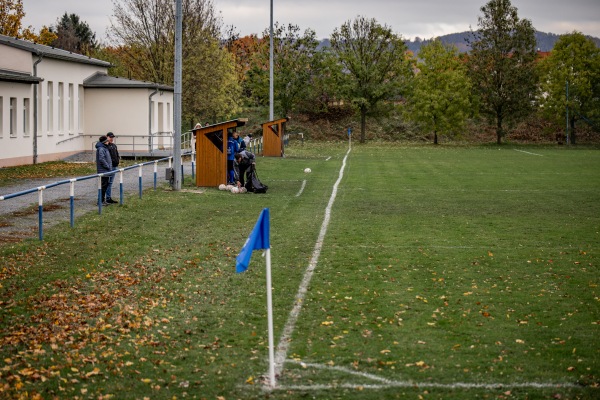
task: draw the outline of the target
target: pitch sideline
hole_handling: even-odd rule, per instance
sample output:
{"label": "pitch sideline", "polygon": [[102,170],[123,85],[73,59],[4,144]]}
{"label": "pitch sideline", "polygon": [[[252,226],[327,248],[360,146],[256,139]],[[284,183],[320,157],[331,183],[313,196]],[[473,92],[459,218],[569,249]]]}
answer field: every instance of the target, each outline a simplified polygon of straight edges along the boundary
{"label": "pitch sideline", "polygon": [[338,178],[333,187],[332,193],[325,211],[324,219],[308,266],[306,270],[295,298],[294,306],[290,312],[277,346],[275,357],[275,375],[281,375],[284,364],[287,358],[287,354],[296,322],[297,322],[307,290],[318,261],[331,216],[331,212],[337,193],[338,187],[343,177],[347,159],[351,149],[348,149],[342,163]]}

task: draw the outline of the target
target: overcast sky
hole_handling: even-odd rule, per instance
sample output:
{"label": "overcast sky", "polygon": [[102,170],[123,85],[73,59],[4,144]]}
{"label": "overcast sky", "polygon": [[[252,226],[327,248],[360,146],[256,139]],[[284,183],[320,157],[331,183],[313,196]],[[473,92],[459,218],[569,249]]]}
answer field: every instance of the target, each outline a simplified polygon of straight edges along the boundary
{"label": "overcast sky", "polygon": [[[274,21],[284,24],[292,23],[304,30],[311,27],[320,39],[329,37],[334,29],[359,15],[375,19],[381,24],[386,24],[405,39],[428,38],[477,28],[477,17],[481,15],[480,9],[488,0],[274,0]],[[519,17],[531,20],[536,30],[560,34],[576,30],[588,35],[600,37],[600,0],[512,0],[512,5],[518,8]],[[124,0],[23,0],[25,15],[24,25],[31,25],[37,33],[43,25],[54,25],[58,17],[66,12],[78,14],[96,34],[96,38],[104,41],[106,29],[110,24],[114,1],[120,2]],[[242,36],[253,33],[260,34],[269,27],[270,15],[270,0],[212,0],[221,15],[225,26],[233,25]]]}

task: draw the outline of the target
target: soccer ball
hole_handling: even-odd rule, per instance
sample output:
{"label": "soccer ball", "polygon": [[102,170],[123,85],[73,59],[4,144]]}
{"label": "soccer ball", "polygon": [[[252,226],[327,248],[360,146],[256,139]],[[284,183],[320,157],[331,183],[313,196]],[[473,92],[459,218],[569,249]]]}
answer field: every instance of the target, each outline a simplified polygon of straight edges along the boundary
{"label": "soccer ball", "polygon": [[233,185],[228,185],[230,184],[226,185],[225,190],[227,191],[231,191],[231,190],[233,187]]}
{"label": "soccer ball", "polygon": [[231,190],[232,191],[230,192],[235,194],[240,193],[240,191],[238,187],[237,186],[233,186]]}
{"label": "soccer ball", "polygon": [[218,188],[220,188],[218,189],[222,191],[226,190],[226,185],[224,184],[220,184]]}
{"label": "soccer ball", "polygon": [[309,168],[305,168],[304,171],[306,173],[310,173],[311,171],[311,169]]}
{"label": "soccer ball", "polygon": [[239,190],[240,190],[240,193],[247,193],[247,189],[246,188],[242,186]]}

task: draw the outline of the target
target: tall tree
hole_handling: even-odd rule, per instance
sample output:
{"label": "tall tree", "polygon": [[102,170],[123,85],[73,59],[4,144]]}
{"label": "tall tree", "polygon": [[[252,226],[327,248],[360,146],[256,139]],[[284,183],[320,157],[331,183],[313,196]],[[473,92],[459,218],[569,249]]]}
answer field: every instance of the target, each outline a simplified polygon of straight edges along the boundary
{"label": "tall tree", "polygon": [[[312,67],[319,43],[313,30],[308,29],[301,33],[301,28],[294,24],[282,25],[275,23],[273,31],[274,79],[274,97],[276,110],[284,116],[294,109],[297,105],[306,95],[312,71]],[[269,42],[269,31],[265,30],[252,60],[247,75],[247,89],[258,104],[268,104],[269,96],[269,59],[270,55]]]}
{"label": "tall tree", "polygon": [[570,137],[570,142],[576,145],[576,134],[575,123],[582,119],[590,121],[600,117],[600,50],[591,39],[578,32],[562,35],[556,43],[549,57],[541,62],[540,67],[542,72],[541,87],[542,94],[541,98],[542,110],[551,119],[564,121],[565,115],[568,109]]}
{"label": "tall tree", "polygon": [[443,44],[440,40],[436,39],[421,47],[419,54],[420,60],[417,65],[418,72],[414,82],[414,89],[409,97],[408,105],[409,117],[421,123],[426,129],[434,134],[434,144],[438,144],[438,135],[444,135],[454,132],[458,132],[464,124],[470,109],[470,82],[467,76],[465,63],[460,59],[459,49],[452,45]]}
{"label": "tall tree", "polygon": [[[109,36],[114,47],[119,47],[124,51],[120,54],[123,64],[129,65],[134,78],[172,85],[174,80],[175,14],[172,0],[115,0]],[[237,84],[220,86],[220,95],[212,98],[205,97],[217,77],[228,76],[230,69],[230,59],[221,54],[220,38],[221,20],[217,15],[212,0],[182,0],[183,18],[182,54],[184,74],[182,83],[183,97],[183,118],[211,118],[215,115],[195,115],[201,111],[195,105],[199,103],[184,100],[197,96],[208,102],[226,99],[223,93],[230,93],[235,100],[240,97],[229,92],[237,90]],[[209,57],[201,58],[199,54],[217,52]],[[222,104],[219,109],[232,111],[231,107]],[[219,114],[215,117],[228,116]],[[228,100],[230,106],[232,102]]]}
{"label": "tall tree", "polygon": [[469,69],[474,88],[481,101],[481,113],[495,120],[497,143],[501,144],[502,137],[505,135],[504,122],[516,121],[524,117],[532,110],[537,82],[535,71],[536,48],[535,31],[530,20],[518,18],[517,8],[512,6],[510,0],[490,0],[481,10],[483,16],[478,17],[478,32],[472,33],[475,39],[470,44],[472,48],[469,59]]}
{"label": "tall tree", "polygon": [[243,91],[243,97],[247,98],[251,98],[252,94],[248,79],[248,75],[253,66],[258,53],[263,45],[264,41],[253,34],[251,35],[237,38],[231,42],[227,47],[230,52],[231,53],[235,63],[238,79]]}
{"label": "tall tree", "polygon": [[86,55],[90,55],[91,51],[96,48],[97,44],[95,38],[95,34],[90,28],[87,22],[81,20],[79,16],[73,13],[69,14],[65,12],[63,16],[57,20],[55,30],[58,37],[53,41],[52,45],[65,50]]}
{"label": "tall tree", "polygon": [[384,100],[390,100],[399,95],[406,86],[412,76],[411,62],[406,52],[407,48],[401,37],[393,33],[390,27],[386,25],[381,25],[374,19],[369,19],[359,16],[353,21],[349,21],[343,24],[340,29],[336,28],[331,37],[331,45],[333,50],[346,73],[342,89],[346,98],[360,110],[361,120],[361,143],[365,142],[366,120],[367,113],[375,109],[378,103]]}
{"label": "tall tree", "polygon": [[53,33],[44,25],[38,36],[31,27],[23,27],[22,20],[25,17],[26,13],[24,12],[22,0],[0,0],[0,34],[21,39],[33,41],[47,45],[51,43],[57,36]]}
{"label": "tall tree", "polygon": [[22,0],[0,0],[0,34],[13,37],[21,37],[23,31],[22,24],[22,20],[25,15],[23,8]]}

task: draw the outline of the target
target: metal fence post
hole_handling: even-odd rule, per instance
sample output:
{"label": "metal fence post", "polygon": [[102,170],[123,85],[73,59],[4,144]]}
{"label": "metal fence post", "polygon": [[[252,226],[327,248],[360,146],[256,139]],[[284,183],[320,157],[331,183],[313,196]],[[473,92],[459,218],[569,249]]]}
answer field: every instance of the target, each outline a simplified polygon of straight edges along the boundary
{"label": "metal fence post", "polygon": [[98,213],[101,214],[102,212],[102,199],[101,180],[102,174],[99,174],[97,179],[98,185]]}
{"label": "metal fence post", "polygon": [[157,188],[157,169],[158,161],[154,161],[154,190],[158,189]]}
{"label": "metal fence post", "polygon": [[76,179],[71,179],[70,182],[70,226],[74,228],[74,195],[75,185]]}
{"label": "metal fence post", "polygon": [[124,169],[120,169],[119,172],[119,177],[120,183],[119,181],[120,193],[120,204],[122,205],[124,200],[123,189],[123,175]]}
{"label": "metal fence post", "polygon": [[45,189],[45,185],[38,188],[39,197],[38,195],[38,215],[39,235],[39,240],[43,242],[43,190]]}
{"label": "metal fence post", "polygon": [[139,184],[139,197],[141,200],[142,196],[143,187],[142,184],[142,170],[143,164],[140,164],[139,167],[139,176],[138,180]]}

